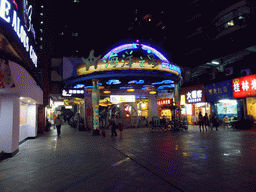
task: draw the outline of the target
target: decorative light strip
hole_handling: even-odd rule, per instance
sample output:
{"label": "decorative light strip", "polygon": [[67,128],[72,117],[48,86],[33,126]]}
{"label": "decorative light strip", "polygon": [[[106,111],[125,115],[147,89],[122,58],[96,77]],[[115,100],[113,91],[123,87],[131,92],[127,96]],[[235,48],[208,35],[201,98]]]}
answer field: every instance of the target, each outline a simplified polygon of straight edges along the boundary
{"label": "decorative light strip", "polygon": [[163,89],[174,88],[176,86],[173,84],[171,85],[163,85],[158,87],[158,89]]}
{"label": "decorative light strip", "polygon": [[139,48],[137,46],[140,44],[134,43],[132,44],[125,44],[117,47],[108,52],[103,58],[103,59],[107,59],[110,55],[111,53],[115,53],[116,54],[125,50],[131,49],[135,49]]}
{"label": "decorative light strip", "polygon": [[134,80],[130,81],[129,80],[128,84],[144,84],[144,80],[138,80],[140,81]]}
{"label": "decorative light strip", "polygon": [[114,79],[108,81],[105,83],[109,85],[114,84],[120,84],[121,83],[120,80]]}
{"label": "decorative light strip", "polygon": [[151,52],[157,56],[160,60],[168,62],[167,58],[163,56],[164,55],[160,53],[160,52],[153,48],[149,46],[141,44],[143,50],[145,50],[149,53],[151,53]]}

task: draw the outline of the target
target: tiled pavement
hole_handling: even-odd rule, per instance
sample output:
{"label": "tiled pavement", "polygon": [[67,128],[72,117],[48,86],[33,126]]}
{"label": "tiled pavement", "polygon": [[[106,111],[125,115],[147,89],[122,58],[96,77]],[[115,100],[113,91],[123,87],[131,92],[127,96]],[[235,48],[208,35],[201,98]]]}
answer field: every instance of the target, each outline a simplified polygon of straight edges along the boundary
{"label": "tiled pavement", "polygon": [[21,144],[19,153],[11,158],[0,161],[0,191],[16,192],[57,191],[73,192],[82,191],[93,191],[97,192],[104,191],[172,191],[256,191],[256,132],[250,131],[240,131],[227,129],[211,130],[200,132],[197,126],[190,126],[188,131],[176,132],[158,132],[150,133],[147,128],[125,129],[122,136],[111,137],[109,132],[106,137],[98,136],[92,136],[90,132],[79,132],[67,125],[63,125],[61,137],[57,137],[56,129],[49,132],[33,140],[29,140]]}

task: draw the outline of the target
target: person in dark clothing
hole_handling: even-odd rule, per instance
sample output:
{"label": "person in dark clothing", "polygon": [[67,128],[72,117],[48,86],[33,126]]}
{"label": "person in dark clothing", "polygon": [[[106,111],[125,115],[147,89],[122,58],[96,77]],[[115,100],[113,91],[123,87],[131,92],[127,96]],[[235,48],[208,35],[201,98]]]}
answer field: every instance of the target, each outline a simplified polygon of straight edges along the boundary
{"label": "person in dark clothing", "polygon": [[209,126],[210,128],[208,115],[206,112],[205,114],[203,122],[204,121],[205,130],[207,131],[207,125],[209,129]]}
{"label": "person in dark clothing", "polygon": [[116,130],[118,127],[118,125],[114,122],[116,121],[112,121],[111,126],[111,135],[113,136],[117,136],[117,134]]}
{"label": "person in dark clothing", "polygon": [[202,128],[204,132],[204,119],[201,112],[199,112],[199,117],[198,115],[199,121],[199,129],[201,133],[201,128]]}
{"label": "person in dark clothing", "polygon": [[213,125],[213,127],[216,127],[216,131],[218,131],[218,126],[219,126],[217,117],[215,113],[214,112],[211,118],[211,121]]}

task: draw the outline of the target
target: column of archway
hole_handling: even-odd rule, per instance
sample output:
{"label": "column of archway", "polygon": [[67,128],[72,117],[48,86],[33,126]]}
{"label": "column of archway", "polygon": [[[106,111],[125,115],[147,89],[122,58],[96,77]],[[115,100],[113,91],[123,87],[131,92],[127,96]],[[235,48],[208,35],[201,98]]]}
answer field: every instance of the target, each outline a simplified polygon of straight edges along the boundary
{"label": "column of archway", "polygon": [[92,100],[93,116],[93,134],[96,135],[100,135],[99,124],[99,105],[100,93],[98,83],[99,81],[97,79],[93,79],[92,82],[93,82],[92,95]]}

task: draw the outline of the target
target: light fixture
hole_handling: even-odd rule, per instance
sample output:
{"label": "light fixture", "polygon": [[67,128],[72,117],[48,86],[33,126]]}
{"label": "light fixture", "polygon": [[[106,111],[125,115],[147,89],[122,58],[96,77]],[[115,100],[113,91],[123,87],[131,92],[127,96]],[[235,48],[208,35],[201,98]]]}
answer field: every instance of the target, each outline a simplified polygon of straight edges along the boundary
{"label": "light fixture", "polygon": [[126,90],[129,92],[134,92],[135,90],[136,89],[131,88]]}
{"label": "light fixture", "polygon": [[156,94],[156,91],[150,91],[149,94]]}
{"label": "light fixture", "polygon": [[108,90],[104,90],[103,93],[108,94],[112,92]]}
{"label": "light fixture", "polygon": [[104,86],[99,86],[99,89],[104,89]]}
{"label": "light fixture", "polygon": [[211,63],[215,65],[219,65],[220,63],[217,61],[212,61]]}

